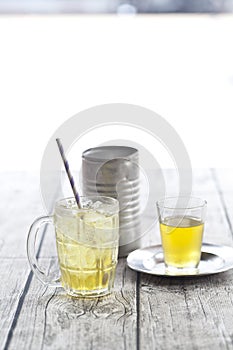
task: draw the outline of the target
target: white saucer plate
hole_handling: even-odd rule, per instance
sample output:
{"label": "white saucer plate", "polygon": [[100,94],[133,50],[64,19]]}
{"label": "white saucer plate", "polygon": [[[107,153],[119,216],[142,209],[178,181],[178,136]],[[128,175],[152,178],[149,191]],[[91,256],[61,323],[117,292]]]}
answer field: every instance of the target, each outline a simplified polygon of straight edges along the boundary
{"label": "white saucer plate", "polygon": [[127,263],[130,268],[137,271],[149,274],[161,276],[177,276],[181,277],[190,276],[197,276],[214,274],[226,271],[233,268],[233,247],[217,245],[207,243],[203,243],[202,248],[201,260],[199,265],[195,273],[184,272],[182,271],[178,272],[168,271],[165,266],[164,261],[162,246],[160,245],[156,245],[148,247],[142,249],[138,249],[130,253],[127,258]]}

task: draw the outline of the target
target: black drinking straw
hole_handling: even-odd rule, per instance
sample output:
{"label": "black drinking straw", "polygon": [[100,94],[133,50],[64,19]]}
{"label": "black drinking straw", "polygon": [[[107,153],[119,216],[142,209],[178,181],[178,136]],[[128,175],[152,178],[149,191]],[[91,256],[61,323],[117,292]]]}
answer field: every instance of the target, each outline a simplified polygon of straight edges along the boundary
{"label": "black drinking straw", "polygon": [[65,156],[64,150],[60,139],[58,137],[56,140],[62,159],[66,170],[66,172],[70,182],[75,199],[78,207],[80,210],[80,198],[76,189],[73,177],[71,173],[69,168],[69,164]]}

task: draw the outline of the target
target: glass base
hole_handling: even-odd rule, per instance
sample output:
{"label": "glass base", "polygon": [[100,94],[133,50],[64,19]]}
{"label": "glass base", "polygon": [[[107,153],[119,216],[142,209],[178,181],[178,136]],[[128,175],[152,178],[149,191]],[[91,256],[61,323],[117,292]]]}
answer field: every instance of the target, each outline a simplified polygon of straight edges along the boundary
{"label": "glass base", "polygon": [[66,289],[66,293],[70,296],[78,298],[93,298],[105,296],[110,294],[111,292],[112,291],[107,288],[103,289],[93,290],[80,290]]}
{"label": "glass base", "polygon": [[183,275],[196,275],[200,272],[199,271],[198,267],[181,267],[167,266],[166,264],[165,269],[165,275],[167,272],[167,274],[176,276]]}

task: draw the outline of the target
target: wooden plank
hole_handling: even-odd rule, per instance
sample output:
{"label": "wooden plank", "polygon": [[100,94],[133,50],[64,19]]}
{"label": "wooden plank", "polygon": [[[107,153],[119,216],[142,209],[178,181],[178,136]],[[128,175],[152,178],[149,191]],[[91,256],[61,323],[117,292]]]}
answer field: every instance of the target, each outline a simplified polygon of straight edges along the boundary
{"label": "wooden plank", "polygon": [[[42,334],[42,346],[45,348],[50,345],[51,339],[50,332],[51,328],[51,324],[46,322],[47,318],[51,316],[51,322],[55,322],[55,334],[58,334],[58,338],[55,343],[54,347],[57,348],[61,345],[66,337],[69,339],[69,334],[68,329],[65,334],[60,333],[59,324],[63,330],[62,324],[66,321],[67,310],[64,315],[60,315],[60,304],[68,307],[69,313],[73,313],[71,328],[73,329],[74,341],[73,345],[76,349],[76,343],[80,341],[80,346],[85,343],[89,342],[89,337],[87,333],[88,325],[91,320],[86,318],[86,314],[91,314],[91,319],[99,319],[99,322],[93,324],[93,338],[92,343],[101,348],[104,343],[107,345],[114,338],[117,342],[117,337],[121,338],[122,344],[121,349],[128,343],[134,343],[136,338],[136,307],[135,297],[136,293],[135,280],[136,272],[125,270],[125,262],[121,261],[118,268],[118,273],[116,277],[116,284],[118,289],[115,294],[107,298],[95,302],[89,300],[83,301],[70,298],[67,305],[68,298],[62,293],[58,292],[53,295],[55,299],[54,304],[58,304],[57,314],[53,312],[54,305],[50,304],[51,295],[51,291],[47,291],[33,276],[33,282],[31,286],[34,292],[28,291],[31,283],[31,278],[29,272],[25,275],[25,279],[21,283],[21,288],[18,299],[11,311],[13,316],[11,321],[5,328],[5,341],[1,344],[7,348],[23,348],[25,349],[38,348],[38,337]],[[24,243],[22,244],[20,233],[17,237],[15,229],[17,221],[21,215],[23,220],[32,214],[34,207],[27,204],[33,202],[37,211],[39,201],[35,194],[35,182],[30,181],[30,175],[26,175],[26,179],[29,186],[22,185],[22,181],[25,180],[25,174],[9,174],[8,179],[12,185],[10,194],[2,192],[2,197],[6,198],[9,202],[8,211],[12,212],[15,207],[16,199],[19,204],[22,212],[18,212],[11,221],[7,220],[8,215],[5,212],[4,222],[8,233],[7,240],[1,240],[3,248],[2,251],[5,256],[13,256],[18,254],[22,255],[22,245],[24,246],[26,242],[26,234]],[[78,332],[76,320],[74,316],[76,312],[76,307],[83,310],[82,312],[83,316],[78,325],[82,324],[83,337],[75,337]],[[27,320],[34,306],[35,318],[39,314],[38,310],[42,311],[41,315],[44,320],[45,324],[37,317],[38,324],[33,323],[33,318],[30,323],[21,322],[21,316]],[[51,253],[50,248],[50,244],[44,244],[47,256]],[[42,265],[46,265],[45,259],[40,259]],[[123,335],[125,329],[129,329],[127,336]],[[54,237],[48,236],[48,243]],[[105,318],[111,320],[110,326],[109,321],[105,322]],[[100,332],[102,332],[102,338],[98,337]],[[73,311],[71,312],[70,305],[73,305]],[[37,297],[38,294],[41,298],[39,301]],[[113,330],[109,332],[109,326]],[[91,308],[94,312],[90,313]],[[4,176],[1,173],[3,181]],[[131,327],[133,323],[135,327]]]}
{"label": "wooden plank", "polygon": [[205,228],[204,241],[210,243],[223,244],[233,246],[233,238],[232,234],[231,229],[227,220],[226,219],[226,214],[219,191],[213,171],[208,169],[203,171],[204,170],[195,171],[194,173],[196,180],[194,187],[194,195],[199,196],[207,200],[207,214]]}
{"label": "wooden plank", "polygon": [[127,268],[124,259],[120,259],[117,270],[114,293],[108,297],[96,299],[80,299],[67,297],[62,289],[56,290],[49,289],[45,290],[41,284],[33,278],[33,282],[25,299],[9,349],[67,349],[128,349],[135,348],[136,338],[136,273]]}
{"label": "wooden plank", "polygon": [[[0,219],[1,228],[0,233],[0,257],[26,257],[26,244],[28,232],[31,225],[36,218],[47,214],[47,209],[43,206],[43,202],[40,193],[40,182],[38,174],[34,173],[18,172],[0,173],[0,180],[5,186],[1,186]],[[37,234],[36,251],[40,250],[40,256],[49,257],[56,255],[55,237],[55,233],[52,226],[48,226],[44,235],[44,228]],[[43,236],[43,243],[41,246],[41,240]],[[54,204],[51,198],[51,206]]]}
{"label": "wooden plank", "polygon": [[0,211],[0,257],[26,257],[26,239],[29,228],[33,220],[44,213],[44,210],[41,202],[39,186],[39,175],[20,172],[13,173],[9,172],[10,173],[0,173],[1,192]]}
{"label": "wooden plank", "polygon": [[[0,180],[3,185],[1,189],[0,216],[0,222],[1,226],[0,235],[0,260],[3,261],[1,273],[2,288],[1,289],[1,308],[0,306],[1,316],[0,326],[1,332],[1,340],[0,347],[5,348],[12,338],[19,314],[20,314],[24,299],[31,281],[32,274],[26,257],[26,241],[29,228],[33,220],[37,217],[43,215],[44,212],[40,196],[39,179],[39,175],[34,173],[14,172],[8,172],[4,173],[0,173]],[[39,246],[41,238],[39,237],[37,247]]]}
{"label": "wooden plank", "polygon": [[8,334],[14,319],[21,296],[22,296],[29,272],[29,266],[27,260],[24,258],[10,259],[12,258],[0,258],[0,278],[1,282],[0,295],[0,347],[2,350],[5,343],[6,343]]}
{"label": "wooden plank", "polygon": [[232,332],[233,312],[232,314],[233,277],[232,270],[225,273],[213,276],[197,278],[160,278],[153,276],[146,276],[142,275],[141,280],[140,307],[140,345],[141,349],[162,349],[166,350],[173,349],[232,349]]}
{"label": "wooden plank", "polygon": [[[232,348],[232,331],[233,315],[232,308],[233,302],[232,298],[233,292],[233,270],[221,274],[204,277],[180,278],[164,278],[141,274],[140,287],[140,305],[139,316],[140,345],[142,349],[197,349],[201,348],[206,349],[212,348],[217,349],[228,349]],[[227,244],[232,245],[232,236],[230,227],[226,217],[225,212],[213,175],[211,171],[200,171],[195,174],[194,194],[206,198],[208,202],[208,212],[205,236],[205,241],[221,244]]]}
{"label": "wooden plank", "polygon": [[26,242],[27,232],[34,217],[38,216],[42,212],[42,205],[40,200],[39,185],[39,177],[35,174],[31,174],[19,172],[2,172],[0,175],[1,188],[0,215],[0,223],[1,227],[0,234],[0,265],[1,285],[0,294],[1,298],[0,309],[0,313],[1,317],[0,322],[1,338],[0,347],[4,347],[10,336],[22,304],[24,296],[24,291],[28,281],[30,270],[26,257]]}
{"label": "wooden plank", "polygon": [[[2,317],[3,333],[1,330],[1,341],[0,349],[77,349],[126,349],[130,348],[153,349],[168,349],[175,348],[180,349],[215,348],[228,349],[232,348],[232,291],[233,281],[232,271],[210,277],[178,279],[141,275],[140,282],[140,293],[137,298],[136,292],[139,291],[136,274],[125,266],[125,260],[121,259],[118,266],[114,293],[109,297],[93,300],[84,300],[67,297],[62,290],[45,289],[33,276],[31,284],[27,263],[25,259],[12,260],[11,275],[4,273],[8,268],[7,263],[3,263],[2,282],[6,284],[1,299],[0,309]],[[232,244],[231,230],[227,221],[224,208],[214,179],[210,171],[195,172],[195,194],[208,199],[208,215],[206,229],[206,241],[225,244]],[[11,244],[13,256],[25,256],[24,245],[21,240],[21,235],[16,236],[16,228],[17,217],[23,214],[23,210],[27,209],[26,213],[34,217],[41,214],[39,207],[40,200],[36,199],[34,209],[24,205],[15,215],[13,223],[9,222],[5,227],[11,237],[6,237],[0,233],[3,250],[0,243],[0,253],[4,252],[5,257],[11,256]],[[35,182],[31,181],[31,190],[27,192],[26,185],[15,184],[12,188],[24,188],[19,202],[22,203],[23,197],[30,202],[29,192],[35,193]],[[50,253],[50,246],[45,242],[45,251],[40,259],[41,265],[48,267],[51,263],[51,259],[46,258]],[[152,230],[153,240],[159,239],[158,227]],[[8,335],[10,340],[8,348],[3,348]],[[6,213],[15,212],[16,202]],[[3,190],[5,197],[12,200],[14,196],[7,197],[7,191]],[[9,289],[9,295],[13,295],[12,299],[5,298]],[[14,293],[12,286],[17,279]],[[140,313],[136,313],[140,305]],[[54,238],[50,235],[48,241]],[[7,303],[4,307],[4,297]],[[38,213],[32,214],[35,209]]]}

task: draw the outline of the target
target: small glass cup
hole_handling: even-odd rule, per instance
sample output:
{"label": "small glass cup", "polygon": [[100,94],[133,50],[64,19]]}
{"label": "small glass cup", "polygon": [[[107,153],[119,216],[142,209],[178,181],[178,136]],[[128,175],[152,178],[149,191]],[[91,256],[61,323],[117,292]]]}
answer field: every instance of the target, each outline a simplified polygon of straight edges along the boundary
{"label": "small glass cup", "polygon": [[164,260],[167,272],[173,274],[194,274],[198,272],[198,266],[200,262],[201,254],[201,249],[204,229],[204,225],[207,203],[205,200],[193,197],[169,197],[156,202],[159,217],[160,231],[164,256]]}
{"label": "small glass cup", "polygon": [[[101,196],[93,197],[80,197],[80,201],[81,209],[78,208],[74,198],[68,198],[58,201],[55,206],[54,216],[47,216],[36,219],[32,225],[28,234],[27,247],[28,258],[31,268],[37,277],[43,284],[56,287],[62,286],[68,294],[72,296],[93,297],[99,297],[110,293],[113,288],[118,255],[119,233],[119,205],[117,200],[109,197]],[[56,236],[56,243],[61,277],[55,280],[51,275],[46,275],[39,267],[37,262],[35,249],[36,235],[41,226],[50,223],[55,226]]]}

